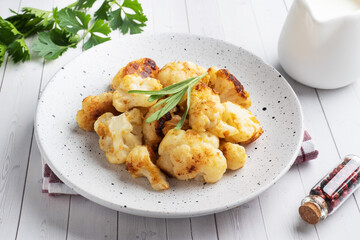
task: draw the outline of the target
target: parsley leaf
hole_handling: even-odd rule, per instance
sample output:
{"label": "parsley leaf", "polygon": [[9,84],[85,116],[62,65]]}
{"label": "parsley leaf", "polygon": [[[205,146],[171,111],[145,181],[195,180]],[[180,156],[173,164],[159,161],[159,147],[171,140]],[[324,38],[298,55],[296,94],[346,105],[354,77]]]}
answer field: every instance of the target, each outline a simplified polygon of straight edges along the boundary
{"label": "parsley leaf", "polygon": [[[34,50],[39,52],[39,55],[47,59],[55,59],[60,56],[70,47],[74,47],[80,42],[88,36],[88,39],[83,46],[85,50],[99,44],[110,40],[109,33],[113,30],[119,29],[124,34],[128,33],[133,34],[141,32],[147,20],[140,3],[136,0],[102,0],[102,3],[93,15],[86,14],[85,10],[93,7],[96,0],[75,0],[75,2],[59,10],[56,6],[50,11],[29,7],[25,7],[18,13],[10,9],[13,15],[5,19],[0,17],[0,67],[4,61],[6,52],[7,52],[14,62],[25,61],[30,59],[30,51],[24,39],[34,34],[38,34],[38,38],[33,45]],[[154,96],[154,100],[161,98],[161,96]],[[90,21],[93,17],[92,25],[90,25]]]}
{"label": "parsley leaf", "polygon": [[6,45],[8,45],[10,44],[18,38],[22,36],[20,32],[16,29],[12,23],[8,21],[3,19],[0,16],[0,42]]}
{"label": "parsley leaf", "polygon": [[87,8],[91,8],[95,2],[97,0],[78,0],[76,5],[75,6],[75,7],[77,10]]}
{"label": "parsley leaf", "polygon": [[123,20],[121,16],[121,10],[120,8],[116,10],[109,13],[110,27],[114,30],[118,28],[120,28],[123,23]]}
{"label": "parsley leaf", "polygon": [[124,7],[132,9],[133,11],[137,13],[141,13],[143,10],[140,3],[139,4],[138,0],[124,0],[123,4],[121,5]]}
{"label": "parsley leaf", "polygon": [[88,24],[91,19],[91,15],[87,15],[83,12],[77,11],[70,9],[65,8],[61,10],[56,13],[56,17],[59,22],[59,25],[70,33],[75,34],[80,30],[87,30],[88,28]]}
{"label": "parsley leaf", "polygon": [[24,36],[19,32],[11,22],[5,20],[0,17],[0,36],[1,52],[0,59],[1,57],[0,63],[2,63],[4,58],[3,53],[6,49],[8,53],[12,59],[15,63],[21,61],[23,62],[30,59],[30,53],[28,48],[25,42]]}
{"label": "parsley leaf", "polygon": [[56,36],[60,33],[53,32],[57,30],[53,30],[49,32],[40,32],[38,35],[38,41],[34,41],[33,48],[34,50],[39,52],[38,54],[43,57],[47,60],[52,60],[57,58],[63,54],[70,46],[62,46],[58,44],[57,44],[51,39],[51,35]]}
{"label": "parsley leaf", "polygon": [[[148,21],[146,17],[143,13],[141,5],[137,0],[125,0],[121,6],[120,4],[120,8],[109,13],[110,26],[114,30],[119,28],[124,35],[130,31],[130,34],[142,33],[142,27],[146,26],[145,22]],[[133,12],[134,13],[130,13],[129,10]]]}
{"label": "parsley leaf", "polygon": [[99,44],[110,40],[110,37],[101,37],[95,34],[95,33],[99,33],[107,36],[111,31],[111,30],[107,23],[103,22],[105,21],[100,19],[98,20],[96,20],[92,26],[89,31],[91,34],[90,38],[89,39],[84,45],[84,49],[86,50],[94,46]]}
{"label": "parsley leaf", "polygon": [[0,67],[4,61],[5,57],[6,49],[7,51],[7,46],[1,43],[0,44]]}
{"label": "parsley leaf", "polygon": [[104,1],[97,11],[94,14],[95,18],[98,19],[108,20],[109,16],[109,10],[111,9],[111,5],[109,4],[108,0],[104,0]]}
{"label": "parsley leaf", "polygon": [[12,60],[16,63],[21,61],[24,62],[30,59],[30,52],[28,47],[25,42],[25,40],[23,37],[16,40],[8,46],[7,50],[9,55],[11,56]]}
{"label": "parsley leaf", "polygon": [[141,33],[143,30],[140,28],[145,26],[145,24],[135,22],[131,17],[134,15],[127,15],[127,13],[124,19],[123,23],[121,27],[121,32],[124,34],[128,33],[129,29],[130,30],[130,34],[134,34]]}
{"label": "parsley leaf", "polygon": [[14,11],[15,15],[8,18],[6,20],[12,23],[17,30],[24,35],[25,38],[38,32],[43,31],[50,30],[53,26],[54,20],[53,22],[52,16],[49,16],[49,11],[46,16],[46,19],[42,17],[38,16],[39,15],[45,15],[38,12],[36,14],[30,13],[25,13],[19,14],[15,12]]}

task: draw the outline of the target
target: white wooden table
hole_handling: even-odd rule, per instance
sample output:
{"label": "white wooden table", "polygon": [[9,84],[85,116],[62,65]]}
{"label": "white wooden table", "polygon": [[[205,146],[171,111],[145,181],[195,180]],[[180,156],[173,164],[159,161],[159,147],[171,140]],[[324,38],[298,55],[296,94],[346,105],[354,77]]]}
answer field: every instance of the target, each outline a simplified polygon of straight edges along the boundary
{"label": "white wooden table", "polygon": [[[40,59],[34,59],[30,62],[15,65],[8,60],[0,69],[0,239],[97,239],[255,239],[335,239],[339,237],[343,239],[359,239],[360,214],[359,210],[360,190],[353,196],[332,216],[325,221],[315,226],[305,224],[298,216],[297,209],[301,200],[317,180],[321,177],[343,156],[348,153],[360,154],[360,82],[338,90],[329,91],[319,90],[306,87],[294,81],[284,73],[279,65],[277,55],[277,40],[292,0],[142,0],[143,7],[149,20],[145,32],[186,32],[204,35],[226,40],[249,50],[277,68],[288,79],[301,101],[305,117],[305,123],[309,132],[315,140],[320,153],[319,160],[293,167],[281,180],[257,198],[235,209],[209,216],[180,219],[157,219],[133,216],[114,211],[98,205],[79,196],[67,196],[51,197],[41,193],[41,167],[39,150],[34,139],[33,122],[37,101],[42,89],[56,71],[73,58],[81,53],[82,49],[71,49],[58,60],[51,62],[44,62]],[[8,8],[16,10],[26,6],[49,9],[54,6],[64,7],[72,2],[67,0],[0,0],[0,16],[5,17],[9,15]],[[113,33],[112,38],[121,37],[119,33]]]}

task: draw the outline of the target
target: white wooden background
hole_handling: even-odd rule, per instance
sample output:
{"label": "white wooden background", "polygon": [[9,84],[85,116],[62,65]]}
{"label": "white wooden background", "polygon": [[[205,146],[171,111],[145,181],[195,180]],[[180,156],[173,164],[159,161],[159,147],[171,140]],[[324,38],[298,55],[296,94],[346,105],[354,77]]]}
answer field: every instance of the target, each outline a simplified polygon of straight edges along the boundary
{"label": "white wooden background", "polygon": [[[325,221],[315,226],[305,224],[298,216],[297,211],[300,201],[316,181],[321,177],[343,156],[349,153],[360,154],[360,82],[338,90],[329,91],[312,89],[287,78],[300,99],[304,112],[307,129],[315,140],[320,153],[319,160],[293,167],[279,182],[257,198],[233,210],[202,217],[178,219],[157,219],[133,216],[114,211],[95,204],[79,196],[67,196],[51,197],[41,193],[41,170],[40,155],[34,139],[33,122],[37,101],[42,89],[57,70],[73,58],[81,53],[82,48],[70,50],[59,59],[52,62],[44,62],[39,58],[25,64],[14,64],[7,60],[0,69],[0,239],[52,239],[127,239],[262,239],[327,239],[359,239],[360,214],[359,210],[360,190],[348,200],[339,211]],[[149,20],[145,32],[186,32],[204,35],[226,40],[249,50],[277,68],[286,77],[279,65],[277,55],[277,40],[289,8],[293,0],[142,0],[143,7]],[[62,7],[72,3],[68,0],[0,0],[0,16],[5,17],[9,15],[8,8],[18,10],[25,6],[46,9],[56,6]],[[112,38],[121,37],[119,33],[113,33]]]}

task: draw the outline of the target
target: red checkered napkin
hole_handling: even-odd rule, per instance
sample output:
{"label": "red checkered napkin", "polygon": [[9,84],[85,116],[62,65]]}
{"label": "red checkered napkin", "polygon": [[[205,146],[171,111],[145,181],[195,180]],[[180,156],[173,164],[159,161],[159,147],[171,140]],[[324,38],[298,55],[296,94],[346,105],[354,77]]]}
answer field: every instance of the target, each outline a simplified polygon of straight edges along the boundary
{"label": "red checkered napkin", "polygon": [[[64,184],[53,172],[45,162],[42,158],[43,178],[42,192],[47,193],[51,196],[54,196],[64,194],[78,194]],[[298,155],[294,163],[297,164],[305,162],[311,160],[316,159],[318,155],[318,150],[316,150],[314,143],[311,137],[307,131],[304,132],[304,137],[302,145]]]}

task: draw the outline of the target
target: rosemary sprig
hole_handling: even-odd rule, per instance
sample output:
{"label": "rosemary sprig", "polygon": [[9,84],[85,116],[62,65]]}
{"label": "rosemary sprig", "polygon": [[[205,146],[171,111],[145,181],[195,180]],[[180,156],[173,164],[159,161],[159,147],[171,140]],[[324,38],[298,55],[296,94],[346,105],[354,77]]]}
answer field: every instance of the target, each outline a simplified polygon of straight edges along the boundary
{"label": "rosemary sprig", "polygon": [[175,128],[180,130],[183,125],[190,107],[191,99],[190,95],[192,89],[194,85],[200,81],[204,77],[209,73],[206,72],[199,76],[190,78],[164,88],[158,91],[134,90],[127,91],[130,93],[145,94],[150,95],[147,101],[151,102],[155,101],[163,97],[166,97],[160,101],[153,106],[156,107],[165,104],[162,108],[158,110],[146,119],[146,123],[150,123],[154,121],[158,120],[177,105],[187,92],[187,106],[186,110],[181,119]]}

